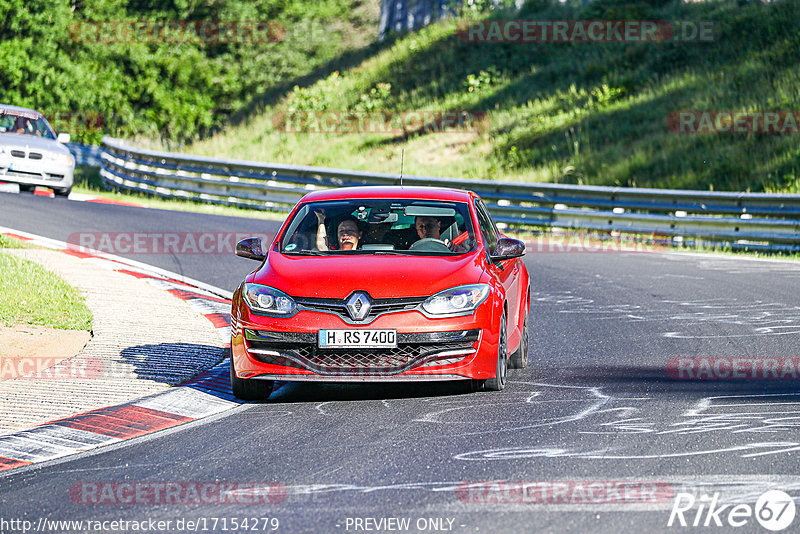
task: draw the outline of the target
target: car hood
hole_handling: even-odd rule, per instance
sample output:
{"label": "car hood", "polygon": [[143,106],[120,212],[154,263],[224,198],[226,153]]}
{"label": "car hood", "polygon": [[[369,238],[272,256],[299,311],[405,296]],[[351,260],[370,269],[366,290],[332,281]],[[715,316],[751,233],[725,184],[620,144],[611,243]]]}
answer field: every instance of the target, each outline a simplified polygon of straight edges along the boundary
{"label": "car hood", "polygon": [[70,153],[67,147],[54,140],[26,134],[2,133],[0,136],[0,146],[11,148],[21,148],[25,147],[29,149],[35,149],[57,153],[66,154]]}
{"label": "car hood", "polygon": [[473,253],[456,256],[367,256],[363,255],[343,256],[299,256],[285,255],[272,251],[263,267],[249,276],[247,281],[272,286],[294,297],[333,298],[345,298],[355,290],[363,290],[374,298],[385,298],[427,296],[454,286],[478,282],[483,272],[479,253]]}

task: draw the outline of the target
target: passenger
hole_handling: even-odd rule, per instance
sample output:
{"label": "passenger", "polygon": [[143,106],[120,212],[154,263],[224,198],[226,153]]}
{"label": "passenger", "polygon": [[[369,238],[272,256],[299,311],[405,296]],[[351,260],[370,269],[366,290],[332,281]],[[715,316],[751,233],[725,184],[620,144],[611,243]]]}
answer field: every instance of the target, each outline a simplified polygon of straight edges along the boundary
{"label": "passenger", "polygon": [[[337,236],[338,250],[356,250],[360,243],[363,233],[359,228],[358,220],[351,216],[347,216],[338,223],[337,228]],[[327,232],[325,224],[325,214],[323,210],[314,211],[318,221],[317,237],[316,242],[318,251],[328,251],[327,238]]]}

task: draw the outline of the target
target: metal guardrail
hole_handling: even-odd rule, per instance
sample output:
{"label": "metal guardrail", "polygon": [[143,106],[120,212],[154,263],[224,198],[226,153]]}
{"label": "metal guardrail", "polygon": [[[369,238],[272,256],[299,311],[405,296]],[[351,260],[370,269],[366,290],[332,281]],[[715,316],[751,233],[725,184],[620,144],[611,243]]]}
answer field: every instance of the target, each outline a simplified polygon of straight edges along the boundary
{"label": "metal guardrail", "polygon": [[[418,176],[403,176],[403,185],[439,186],[473,190],[485,200],[497,222],[513,226],[592,230],[600,232],[619,232],[727,242],[736,245],[752,245],[776,249],[800,250],[800,195],[652,189],[539,183],[519,183]],[[113,138],[104,137],[101,155],[101,177],[112,186],[167,197],[199,200],[212,203],[270,210],[288,211],[303,195],[315,189],[361,185],[400,185],[400,175],[306,166],[299,166],[221,159],[133,148]]]}
{"label": "metal guardrail", "polygon": [[101,166],[100,160],[101,148],[97,146],[80,144],[81,143],[68,143],[67,147],[75,158],[76,164],[80,165]]}

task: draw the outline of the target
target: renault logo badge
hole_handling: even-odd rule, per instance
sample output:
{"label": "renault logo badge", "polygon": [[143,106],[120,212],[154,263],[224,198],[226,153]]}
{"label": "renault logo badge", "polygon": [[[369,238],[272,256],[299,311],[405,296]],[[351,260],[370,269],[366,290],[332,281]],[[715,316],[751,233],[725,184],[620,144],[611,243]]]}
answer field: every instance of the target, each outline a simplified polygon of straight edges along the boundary
{"label": "renault logo badge", "polygon": [[348,299],[346,302],[346,306],[350,317],[354,320],[363,320],[368,314],[371,308],[371,300],[368,294],[361,292],[354,292]]}

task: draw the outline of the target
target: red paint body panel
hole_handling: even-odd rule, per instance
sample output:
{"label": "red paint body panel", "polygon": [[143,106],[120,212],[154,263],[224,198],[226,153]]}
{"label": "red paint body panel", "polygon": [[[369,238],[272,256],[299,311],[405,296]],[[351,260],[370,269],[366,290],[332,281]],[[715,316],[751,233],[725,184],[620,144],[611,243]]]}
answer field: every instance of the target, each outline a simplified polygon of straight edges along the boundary
{"label": "red paint body panel", "polygon": [[357,289],[367,291],[372,298],[378,299],[405,296],[427,296],[451,287],[464,284],[464,280],[471,280],[473,284],[480,278],[482,270],[479,256],[472,254],[451,257],[375,256],[337,256],[309,257],[284,255],[271,250],[268,263],[252,277],[252,282],[277,288],[294,297],[344,298]]}

